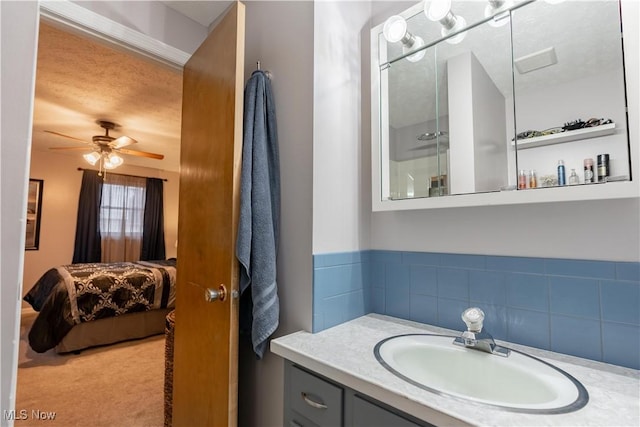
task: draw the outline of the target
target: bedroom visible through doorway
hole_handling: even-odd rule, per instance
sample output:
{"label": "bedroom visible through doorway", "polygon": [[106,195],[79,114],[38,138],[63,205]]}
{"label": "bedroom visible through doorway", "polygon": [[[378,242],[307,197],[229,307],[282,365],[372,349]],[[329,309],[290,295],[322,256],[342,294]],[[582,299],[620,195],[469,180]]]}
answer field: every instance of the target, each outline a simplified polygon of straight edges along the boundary
{"label": "bedroom visible through doorway", "polygon": [[[175,258],[177,235],[182,75],[177,70],[124,51],[42,20],[40,26],[30,176],[44,181],[40,242],[38,250],[25,253],[23,296],[48,269],[72,262],[79,192],[82,173],[77,169],[88,167],[82,156],[89,148],[81,141],[91,141],[98,119],[110,119],[120,126],[113,131],[134,135],[139,139],[137,146],[144,151],[165,153],[166,162],[153,159],[126,157],[125,164],[112,172],[167,180],[163,184],[166,258]],[[28,346],[28,332],[38,313],[24,302],[21,319],[15,414],[20,417],[22,409],[27,411],[21,426],[37,423],[33,410],[56,414],[48,425],[160,425],[163,419],[164,345],[164,310],[155,322],[161,326],[152,337],[84,350],[79,354],[57,354],[54,349],[38,354]],[[50,133],[46,129],[83,140],[77,141]],[[71,150],[50,150],[59,146],[76,147]]]}

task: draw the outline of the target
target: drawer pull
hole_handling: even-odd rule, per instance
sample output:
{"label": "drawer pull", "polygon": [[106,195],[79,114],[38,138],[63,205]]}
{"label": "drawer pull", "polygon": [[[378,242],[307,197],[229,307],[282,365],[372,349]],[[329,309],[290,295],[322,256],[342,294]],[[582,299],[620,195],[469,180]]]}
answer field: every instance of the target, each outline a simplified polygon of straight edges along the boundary
{"label": "drawer pull", "polygon": [[326,409],[328,408],[325,404],[317,402],[310,398],[305,392],[301,392],[301,396],[304,401],[310,406],[317,409]]}

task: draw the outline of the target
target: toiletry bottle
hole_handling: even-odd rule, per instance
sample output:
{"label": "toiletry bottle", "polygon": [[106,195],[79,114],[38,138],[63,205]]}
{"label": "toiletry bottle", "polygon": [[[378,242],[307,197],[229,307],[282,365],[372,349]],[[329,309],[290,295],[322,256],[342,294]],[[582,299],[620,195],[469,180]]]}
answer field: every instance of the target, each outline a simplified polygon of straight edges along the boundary
{"label": "toiletry bottle", "polygon": [[536,171],[532,169],[529,174],[529,188],[536,188],[537,186],[537,182]]}
{"label": "toiletry bottle", "polygon": [[527,187],[527,179],[526,172],[525,170],[521,170],[519,171],[518,180],[518,189],[526,189]]}
{"label": "toiletry bottle", "polygon": [[584,160],[584,182],[585,184],[594,182],[593,159],[589,158],[585,159]]}
{"label": "toiletry bottle", "polygon": [[597,166],[598,182],[606,182],[607,178],[610,174],[609,163],[609,154],[601,154],[597,156]]}
{"label": "toiletry bottle", "polygon": [[558,186],[562,186],[566,185],[565,174],[565,170],[564,161],[559,159],[557,168],[558,182]]}
{"label": "toiletry bottle", "polygon": [[576,169],[571,169],[571,173],[568,179],[568,184],[571,185],[575,185],[579,184],[579,178],[575,170]]}

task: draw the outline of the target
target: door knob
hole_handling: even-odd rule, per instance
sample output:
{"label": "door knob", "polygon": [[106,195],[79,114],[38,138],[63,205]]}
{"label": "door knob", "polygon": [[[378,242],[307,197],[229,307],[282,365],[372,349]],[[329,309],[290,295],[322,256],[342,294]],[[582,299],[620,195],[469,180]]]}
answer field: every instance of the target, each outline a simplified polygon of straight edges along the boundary
{"label": "door knob", "polygon": [[217,289],[207,288],[205,291],[205,298],[206,302],[224,301],[227,295],[227,291],[224,285],[220,285]]}

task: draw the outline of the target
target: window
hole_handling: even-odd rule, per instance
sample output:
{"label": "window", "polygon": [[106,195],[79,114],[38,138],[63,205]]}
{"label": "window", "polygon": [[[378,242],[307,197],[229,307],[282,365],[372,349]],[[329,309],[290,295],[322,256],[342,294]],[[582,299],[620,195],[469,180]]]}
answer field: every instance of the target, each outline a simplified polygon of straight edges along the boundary
{"label": "window", "polygon": [[100,230],[102,236],[123,234],[131,236],[138,234],[142,235],[143,229],[145,189],[140,187],[111,184],[104,184],[102,191],[102,200],[100,210]]}
{"label": "window", "polygon": [[144,220],[146,179],[142,178],[123,175],[109,174],[102,187],[99,224],[101,237],[102,262],[133,261],[139,260],[143,234]]}
{"label": "window", "polygon": [[73,263],[116,262],[146,260],[160,260],[165,258],[165,246],[163,204],[164,192],[162,179],[113,174],[103,177],[93,170],[84,170],[78,207]]}

